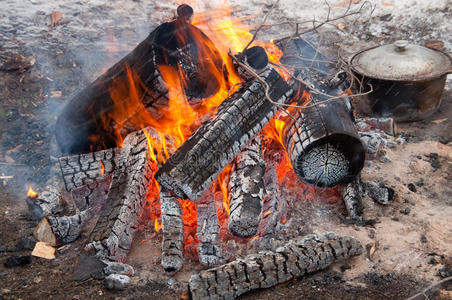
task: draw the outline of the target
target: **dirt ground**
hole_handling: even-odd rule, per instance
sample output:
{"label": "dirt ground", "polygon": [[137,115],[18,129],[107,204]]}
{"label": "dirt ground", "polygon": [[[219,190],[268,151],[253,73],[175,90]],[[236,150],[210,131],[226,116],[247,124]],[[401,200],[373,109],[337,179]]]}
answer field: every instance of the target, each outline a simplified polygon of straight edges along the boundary
{"label": "dirt ground", "polygon": [[[159,265],[159,237],[149,241],[150,232],[145,229],[138,232],[128,261],[137,271],[128,290],[114,292],[106,290],[101,281],[92,279],[81,282],[72,282],[72,271],[75,259],[84,243],[81,239],[51,261],[32,257],[31,264],[14,268],[5,268],[3,262],[13,255],[30,255],[31,249],[16,244],[24,237],[31,237],[37,222],[29,220],[25,197],[29,184],[38,190],[43,187],[59,154],[54,137],[54,125],[61,107],[72,94],[90,82],[132,49],[158,24],[169,19],[177,5],[172,2],[92,0],[72,1],[60,0],[56,1],[32,0],[27,1],[3,0],[0,12],[0,70],[2,52],[14,51],[25,56],[24,68],[0,71],[0,176],[14,176],[0,180],[0,276],[0,299],[99,299],[179,299],[188,277],[180,275],[174,279],[164,274]],[[377,220],[375,225],[363,227],[344,223],[345,207],[341,204],[301,201],[292,213],[302,220],[304,233],[320,233],[326,230],[356,236],[364,246],[375,244],[376,250],[371,259],[363,255],[310,276],[271,288],[246,294],[242,299],[272,299],[278,297],[288,299],[403,299],[418,293],[431,284],[452,275],[452,124],[452,80],[449,76],[440,110],[427,120],[414,123],[398,124],[399,133],[405,142],[392,149],[386,149],[388,160],[368,162],[362,172],[362,180],[382,183],[395,190],[395,201],[387,206],[376,205],[370,198],[365,199],[365,218]],[[402,38],[421,44],[441,41],[445,51],[452,53],[452,1],[446,0],[415,2],[408,0],[368,1],[375,6],[374,11],[336,22],[343,32],[326,28],[321,32],[330,46],[383,44]],[[286,20],[305,20],[326,18],[327,8],[323,1],[286,1],[278,3],[268,22],[276,23]],[[259,15],[252,23],[257,25],[272,3],[262,0],[247,2],[231,1],[237,17]],[[266,40],[287,35],[293,31],[273,27],[263,31],[259,38]],[[434,295],[429,294],[430,299],[452,299],[450,283]],[[51,11],[63,12],[62,25],[49,28]],[[220,1],[198,1],[193,7],[198,10],[214,8]],[[331,1],[332,13],[342,14],[345,1]],[[183,267],[198,271],[200,266],[193,263]],[[357,0],[354,8],[365,2]]]}

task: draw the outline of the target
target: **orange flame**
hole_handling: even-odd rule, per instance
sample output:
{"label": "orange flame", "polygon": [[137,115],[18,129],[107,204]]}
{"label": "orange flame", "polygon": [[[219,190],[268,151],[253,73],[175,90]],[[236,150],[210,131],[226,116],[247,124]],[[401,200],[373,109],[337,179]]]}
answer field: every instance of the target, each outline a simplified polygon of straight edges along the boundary
{"label": "orange flame", "polygon": [[228,215],[229,215],[229,206],[228,191],[228,187],[227,189],[229,179],[229,175],[232,169],[232,165],[227,165],[223,170],[218,177],[218,183],[222,193],[223,198],[222,203],[223,201],[223,206]]}
{"label": "orange flame", "polygon": [[27,193],[27,197],[32,198],[32,199],[37,197],[38,195],[38,193],[33,190],[31,186],[30,185]]}
{"label": "orange flame", "polygon": [[[113,120],[115,124],[116,143],[120,147],[129,128],[142,128],[147,140],[153,176],[158,169],[170,156],[197,128],[204,120],[212,115],[217,107],[232,93],[239,88],[239,83],[243,81],[236,72],[230,54],[236,54],[245,48],[253,36],[250,32],[250,27],[242,22],[243,19],[232,18],[230,6],[206,12],[196,12],[192,24],[202,30],[210,39],[206,39],[200,32],[193,30],[189,32],[195,36],[195,42],[198,49],[198,58],[200,69],[204,70],[218,82],[218,88],[213,95],[194,105],[190,104],[185,92],[190,80],[180,68],[175,66],[159,65],[158,70],[168,90],[168,102],[166,107],[155,107],[151,110],[147,110],[142,101],[144,94],[153,95],[135,71],[127,65],[125,71],[125,79],[115,79],[110,89],[110,95],[115,107],[102,118],[103,125],[108,127]],[[160,216],[160,184],[152,177],[146,201],[146,214],[153,222],[156,233],[161,229]],[[196,241],[197,220],[196,207],[192,202],[180,200],[185,228],[185,246]],[[227,166],[220,174],[218,178],[218,186],[221,190],[222,196],[222,206],[229,215],[229,205],[227,183],[232,166]],[[251,46],[260,46],[266,49],[271,62],[277,63],[283,53],[272,43],[254,42]],[[212,53],[219,54],[223,62],[223,69],[219,69],[217,63],[207,57],[212,57]],[[177,34],[176,38],[184,40],[183,34]],[[277,128],[281,131],[284,127],[282,122]],[[152,131],[144,129],[151,126]],[[215,197],[220,205],[219,197]]]}
{"label": "orange flame", "polygon": [[101,169],[102,170],[100,170],[102,175],[106,174],[105,173],[105,167],[102,161],[99,161]]}
{"label": "orange flame", "polygon": [[162,226],[162,225],[156,217],[154,224],[155,233],[156,231],[157,233],[161,230]]}

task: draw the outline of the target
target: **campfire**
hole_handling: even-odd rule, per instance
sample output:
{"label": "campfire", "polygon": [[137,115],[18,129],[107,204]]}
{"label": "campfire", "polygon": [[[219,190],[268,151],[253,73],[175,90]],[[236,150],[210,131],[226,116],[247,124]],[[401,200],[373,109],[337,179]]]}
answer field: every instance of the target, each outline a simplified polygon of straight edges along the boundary
{"label": "campfire", "polygon": [[[325,268],[334,261],[347,259],[362,252],[361,244],[353,237],[342,237],[333,233],[299,238],[294,234],[276,238],[288,225],[302,223],[289,210],[294,201],[316,197],[338,203],[343,199],[350,223],[367,224],[373,220],[363,220],[360,175],[365,160],[377,157],[391,135],[396,134],[392,119],[355,119],[349,98],[352,92],[344,86],[347,74],[328,61],[309,40],[292,38],[265,43],[257,41],[246,26],[230,17],[230,11],[218,11],[197,15],[189,5],[180,5],[175,20],[159,26],[129,54],[71,99],[58,119],[56,137],[64,156],[59,159],[66,190],[72,194],[77,213],[68,217],[51,215],[52,209],[41,209],[42,219],[36,230],[37,237],[54,245],[66,244],[75,241],[88,221],[97,220],[82,253],[108,261],[125,262],[136,230],[142,226],[153,226],[155,233],[162,236],[161,266],[171,275],[183,268],[184,254],[197,258],[202,265],[212,268],[190,278],[189,288],[192,298],[201,299],[217,296],[231,298],[253,289],[267,287]],[[389,203],[393,192],[384,187],[372,187],[380,203]],[[238,259],[243,253],[251,255]]]}

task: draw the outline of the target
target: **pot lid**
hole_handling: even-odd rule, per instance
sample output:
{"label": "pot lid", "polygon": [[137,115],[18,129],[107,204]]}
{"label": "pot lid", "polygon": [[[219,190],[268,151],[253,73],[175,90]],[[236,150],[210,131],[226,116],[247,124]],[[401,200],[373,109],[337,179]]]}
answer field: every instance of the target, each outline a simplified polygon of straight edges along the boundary
{"label": "pot lid", "polygon": [[441,76],[452,71],[452,59],[447,55],[440,51],[417,45],[411,44],[404,40],[399,40],[392,44],[380,46],[362,51],[358,53],[352,58],[351,63],[354,71],[371,78],[387,80],[410,81],[424,80]]}

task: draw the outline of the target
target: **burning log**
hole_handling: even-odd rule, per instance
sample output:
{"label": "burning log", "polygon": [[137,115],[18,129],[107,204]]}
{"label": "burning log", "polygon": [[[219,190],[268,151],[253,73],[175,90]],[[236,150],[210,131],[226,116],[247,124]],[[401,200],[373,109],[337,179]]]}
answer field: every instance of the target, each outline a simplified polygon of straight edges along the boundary
{"label": "burning log", "polygon": [[[298,84],[300,91],[310,94],[310,101],[307,107],[294,112],[288,120],[284,130],[284,144],[295,172],[303,181],[321,187],[332,187],[338,184],[351,182],[359,173],[364,165],[365,151],[355,127],[349,108],[343,99],[330,99],[326,94],[337,95],[343,92],[341,87],[336,80],[330,80],[326,77],[331,73],[332,67],[320,61],[327,61],[310,44],[300,39],[291,42],[285,50],[282,61],[296,69],[295,74],[302,82],[308,83],[310,87]],[[325,94],[321,94],[310,89],[312,88]],[[311,65],[316,65],[315,70]]]}
{"label": "burning log", "polygon": [[310,235],[302,239],[292,240],[275,251],[263,251],[215,268],[203,271],[196,275],[192,275],[189,281],[189,292],[193,300],[204,299],[233,299],[238,296],[249,291],[260,288],[267,288],[326,268],[331,264],[337,261],[342,261],[356,255],[360,255],[363,251],[361,244],[355,238],[347,236],[342,237],[332,233],[326,233],[321,236]]}
{"label": "burning log", "polygon": [[162,191],[160,194],[161,211],[162,221],[162,231],[163,235],[162,246],[162,256],[161,263],[165,271],[170,272],[176,272],[180,270],[183,264],[182,257],[182,253],[184,245],[184,226],[182,218],[182,209],[177,198],[173,196],[170,192]]}
{"label": "burning log", "polygon": [[[219,88],[219,79],[224,72],[222,59],[212,42],[202,31],[189,23],[194,11],[187,5],[183,5],[178,8],[178,17],[175,21],[164,23],[159,26],[129,54],[84,89],[70,99],[60,115],[56,125],[56,135],[57,141],[63,153],[82,153],[115,147],[120,129],[126,130],[120,134],[124,136],[133,131],[139,130],[141,125],[130,122],[132,115],[142,113],[146,110],[154,119],[158,119],[162,116],[157,109],[168,106],[168,89],[160,71],[161,66],[174,69],[184,81],[186,87],[185,92],[189,100],[203,98],[213,95]],[[128,112],[123,114],[116,111],[117,107],[122,107]],[[116,100],[113,96],[120,96]]]}
{"label": "burning log", "polygon": [[220,225],[218,219],[216,209],[217,211],[215,199],[211,193],[206,192],[206,194],[200,199],[196,205],[197,215],[197,237],[199,241],[198,248],[198,257],[201,264],[208,266],[215,266],[224,263],[225,259],[223,255],[220,243]]}
{"label": "burning log", "polygon": [[[364,164],[365,152],[346,105],[341,99],[319,105],[311,106],[292,115],[296,119],[289,119],[284,132],[284,144],[295,172],[303,181],[321,187],[332,187],[338,184],[351,182],[360,172]],[[310,105],[320,102],[316,100],[311,100]]]}
{"label": "burning log", "polygon": [[66,190],[70,192],[77,188],[89,185],[106,177],[114,172],[116,168],[116,159],[120,152],[120,148],[113,148],[96,152],[75,155],[63,157],[59,159],[60,166],[63,178],[66,188]]}
{"label": "burning log", "polygon": [[108,194],[105,206],[90,236],[90,241],[85,248],[86,251],[95,250],[98,257],[111,259],[116,261],[125,259],[131,244],[138,221],[138,217],[146,198],[148,191],[151,174],[151,169],[152,163],[149,158],[148,151],[149,151],[146,138],[142,131],[139,131],[129,135],[125,140],[118,159],[118,164],[113,175],[110,192]]}
{"label": "burning log", "polygon": [[362,220],[363,206],[362,193],[363,195],[361,183],[359,177],[358,177],[351,182],[341,187],[340,192],[342,197],[349,216],[353,220],[358,221]]}
{"label": "burning log", "polygon": [[277,173],[274,164],[269,164],[264,179],[266,191],[266,196],[263,202],[263,211],[261,220],[260,225],[259,235],[262,237],[270,236],[276,233],[278,229],[277,225],[279,224],[282,216],[285,215],[287,208],[287,202],[281,199],[280,187],[279,186]]}
{"label": "burning log", "polygon": [[[170,158],[158,171],[155,177],[160,184],[168,190],[173,190],[178,197],[197,201],[206,189],[222,170],[270,120],[276,111],[276,107],[266,99],[264,86],[256,79],[245,84],[237,91],[223,102],[219,107],[214,117],[201,125],[198,129]],[[279,103],[284,103],[292,94],[292,90],[275,70],[267,69],[261,75],[270,88],[269,93],[270,98]]]}
{"label": "burning log", "polygon": [[230,232],[235,235],[241,237],[250,237],[254,235],[258,232],[260,222],[262,214],[262,200],[264,196],[264,183],[263,179],[265,170],[265,163],[261,157],[261,139],[257,135],[237,157],[234,162],[229,178],[229,212],[228,227]]}

